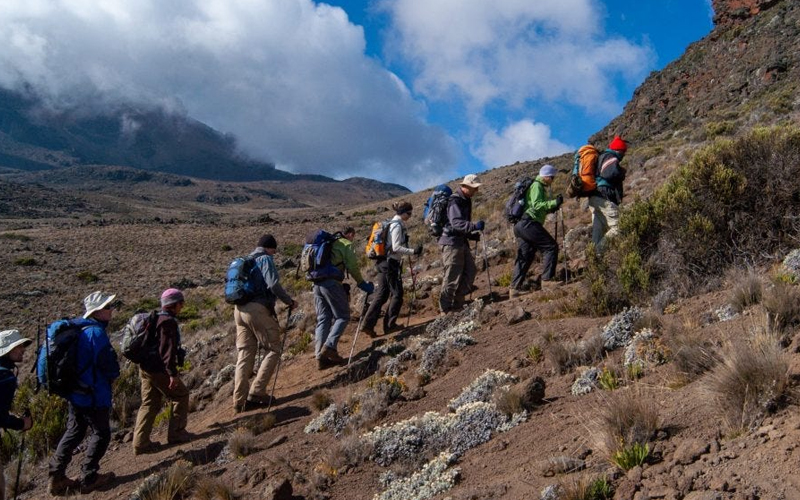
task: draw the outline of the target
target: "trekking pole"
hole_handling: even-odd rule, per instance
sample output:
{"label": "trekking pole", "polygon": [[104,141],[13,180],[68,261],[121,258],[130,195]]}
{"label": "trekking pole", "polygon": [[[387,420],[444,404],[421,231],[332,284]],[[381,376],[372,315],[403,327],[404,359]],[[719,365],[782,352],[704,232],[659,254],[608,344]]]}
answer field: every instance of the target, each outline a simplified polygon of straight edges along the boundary
{"label": "trekking pole", "polygon": [[487,252],[487,248],[483,231],[479,231],[483,249],[483,258],[486,271],[487,275],[487,280],[489,291],[489,301],[491,302],[493,296],[491,286],[491,280],[489,268],[489,264]]}
{"label": "trekking pole", "polygon": [[353,339],[350,352],[348,359],[347,367],[349,367],[352,359],[357,339],[361,329],[363,321],[364,320],[369,302],[368,303],[368,298],[370,294],[365,292],[364,298],[364,302],[358,324],[356,333]]}
{"label": "trekking pole", "polygon": [[406,328],[409,328],[410,319],[412,312],[412,308],[415,304],[416,298],[416,275],[414,271],[413,262],[410,256],[408,256],[409,268],[411,273],[412,283],[412,297],[411,304],[409,304],[409,308],[406,323]]}
{"label": "trekking pole", "polygon": [[267,412],[269,412],[271,408],[274,399],[274,395],[283,352],[288,334],[290,318],[291,318],[292,309],[290,306],[287,311],[287,315],[286,326],[284,329],[284,334],[282,339],[280,352],[276,369],[273,380],[273,384],[268,405]]}
{"label": "trekking pole", "polygon": [[[25,432],[21,432],[22,435],[19,450],[18,456],[17,473],[15,482],[14,495],[14,500],[17,500],[19,492],[21,471],[24,451],[25,445]],[[26,409],[23,415],[30,417],[30,410]]]}
{"label": "trekking pole", "polygon": [[559,207],[559,215],[561,220],[562,230],[562,246],[564,255],[565,267],[565,283],[569,283],[570,277],[570,272],[569,259],[566,244],[566,230],[564,220],[563,210]]}

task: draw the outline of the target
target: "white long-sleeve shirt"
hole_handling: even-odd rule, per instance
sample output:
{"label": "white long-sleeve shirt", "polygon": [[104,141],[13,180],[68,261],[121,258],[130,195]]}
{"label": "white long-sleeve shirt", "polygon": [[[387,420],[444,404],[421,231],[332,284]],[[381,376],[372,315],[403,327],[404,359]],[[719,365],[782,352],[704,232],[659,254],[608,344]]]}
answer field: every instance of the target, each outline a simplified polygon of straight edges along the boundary
{"label": "white long-sleeve shirt", "polygon": [[387,257],[400,261],[404,255],[413,255],[414,250],[405,246],[404,245],[406,238],[406,229],[404,224],[400,215],[395,215],[391,220],[389,224],[389,239],[390,247],[387,252]]}

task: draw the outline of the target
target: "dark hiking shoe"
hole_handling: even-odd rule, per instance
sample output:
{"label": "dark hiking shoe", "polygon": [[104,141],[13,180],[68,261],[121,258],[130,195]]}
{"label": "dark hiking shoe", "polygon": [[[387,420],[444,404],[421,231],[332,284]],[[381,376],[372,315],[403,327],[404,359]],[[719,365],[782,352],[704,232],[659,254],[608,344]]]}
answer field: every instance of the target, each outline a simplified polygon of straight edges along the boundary
{"label": "dark hiking shoe", "polygon": [[321,358],[317,358],[317,364],[318,370],[323,370],[336,366],[324,358],[320,357]]}
{"label": "dark hiking shoe", "polygon": [[149,454],[154,453],[158,451],[158,444],[153,442],[148,442],[138,446],[134,446],[134,455],[138,455]]}
{"label": "dark hiking shoe", "polygon": [[384,335],[388,335],[399,331],[402,331],[404,328],[396,324],[390,326],[384,327]]}
{"label": "dark hiking shoe", "polygon": [[530,293],[530,290],[524,289],[513,288],[509,288],[509,298],[515,298],[520,296],[525,295]]}
{"label": "dark hiking shoe", "polygon": [[80,494],[86,494],[96,490],[113,482],[115,476],[113,472],[103,473],[104,474],[93,473],[81,479],[80,486]]}
{"label": "dark hiking shoe", "polygon": [[58,496],[62,496],[78,492],[81,486],[81,484],[77,481],[69,478],[64,475],[58,476],[51,476],[48,485],[48,490],[51,495]]}
{"label": "dark hiking shoe", "polygon": [[366,328],[362,328],[360,332],[365,335],[366,335],[371,338],[375,338],[378,336],[374,329]]}
{"label": "dark hiking shoe", "polygon": [[336,350],[329,347],[325,347],[322,351],[320,357],[335,365],[341,365],[346,363],[346,360],[340,356]]}
{"label": "dark hiking shoe", "polygon": [[189,442],[195,439],[195,435],[185,430],[181,430],[183,431],[178,431],[169,436],[167,440],[169,444],[180,444]]}

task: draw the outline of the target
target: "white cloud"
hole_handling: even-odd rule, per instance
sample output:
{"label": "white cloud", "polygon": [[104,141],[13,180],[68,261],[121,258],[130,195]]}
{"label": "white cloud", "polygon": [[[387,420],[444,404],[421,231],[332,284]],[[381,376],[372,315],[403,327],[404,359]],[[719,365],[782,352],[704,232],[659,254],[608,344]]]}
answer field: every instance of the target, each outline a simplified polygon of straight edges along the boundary
{"label": "white cloud", "polygon": [[522,120],[508,126],[499,133],[491,130],[485,134],[480,145],[475,149],[474,154],[490,167],[494,167],[512,164],[518,161],[529,161],[548,156],[555,156],[575,149],[552,138],[550,127],[542,123],[536,123],[530,120]]}
{"label": "white cloud", "polygon": [[654,55],[650,47],[637,45],[623,39],[606,37],[602,31],[603,17],[600,4],[595,0],[497,0],[493,2],[482,0],[392,0],[383,2],[383,8],[392,16],[390,50],[395,56],[410,62],[417,71],[414,89],[430,99],[463,99],[474,113],[479,113],[488,105],[500,103],[512,108],[522,108],[531,100],[561,101],[587,109],[608,113],[618,111],[627,96],[616,95],[615,80],[637,81],[651,65]]}
{"label": "white cloud", "polygon": [[425,122],[425,108],[413,98],[403,82],[365,54],[365,37],[361,27],[351,24],[343,10],[308,0],[88,0],[26,0],[25,2],[0,2],[0,85],[15,89],[26,83],[47,94],[54,104],[96,101],[98,93],[106,104],[116,99],[163,104],[172,109],[180,109],[223,132],[234,134],[247,152],[293,171],[321,173],[341,178],[356,175],[394,181],[414,188],[436,180],[430,174],[432,165],[439,169],[438,179],[452,171],[457,157],[454,141],[442,130]]}

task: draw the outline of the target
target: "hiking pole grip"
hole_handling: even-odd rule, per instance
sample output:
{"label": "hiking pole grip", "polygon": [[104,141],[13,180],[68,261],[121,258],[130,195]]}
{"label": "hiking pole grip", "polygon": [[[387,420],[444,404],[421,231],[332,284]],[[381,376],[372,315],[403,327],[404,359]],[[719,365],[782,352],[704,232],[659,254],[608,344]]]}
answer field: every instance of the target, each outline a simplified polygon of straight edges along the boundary
{"label": "hiking pole grip", "polygon": [[283,354],[287,337],[288,336],[289,324],[291,318],[292,308],[290,305],[287,310],[287,315],[286,324],[281,344],[281,348],[278,356],[278,360],[273,380],[272,388],[267,408],[267,412],[269,412],[273,403],[275,390],[280,367]]}
{"label": "hiking pole grip", "polygon": [[349,367],[352,359],[357,339],[361,329],[364,318],[366,314],[367,308],[369,303],[368,301],[369,293],[365,292],[364,299],[364,305],[363,305],[356,332],[353,339],[348,359],[347,367]]}

